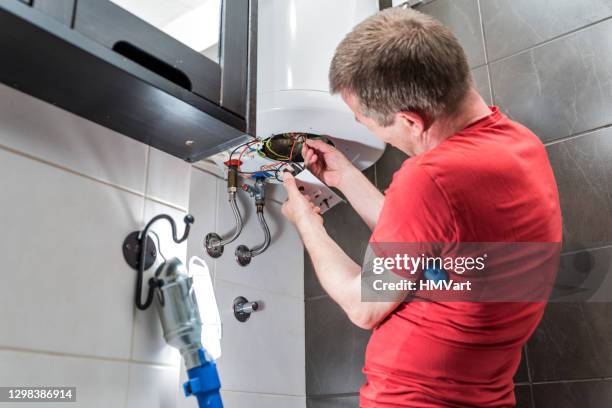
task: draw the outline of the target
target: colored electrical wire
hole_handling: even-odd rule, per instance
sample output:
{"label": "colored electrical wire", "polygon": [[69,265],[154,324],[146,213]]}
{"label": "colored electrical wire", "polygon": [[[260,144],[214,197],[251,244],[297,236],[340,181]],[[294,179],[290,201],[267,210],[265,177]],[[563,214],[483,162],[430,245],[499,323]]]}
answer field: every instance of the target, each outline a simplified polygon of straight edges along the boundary
{"label": "colored electrical wire", "polygon": [[243,147],[246,146],[259,142],[259,139],[255,138],[252,140],[246,142],[242,144],[237,146],[231,153],[229,157],[230,161],[231,159],[232,161],[233,157],[238,150]]}
{"label": "colored electrical wire", "polygon": [[287,160],[290,158],[288,157],[278,153],[273,150],[270,144],[272,139],[270,138],[266,140],[265,145],[268,150],[272,153],[279,159],[283,160]]}
{"label": "colored electrical wire", "polygon": [[297,142],[297,138],[294,138],[290,153],[289,157],[289,161],[291,161],[293,157],[293,154],[295,146]]}
{"label": "colored electrical wire", "polygon": [[256,138],[238,146],[230,153],[230,160],[232,160],[235,154],[241,149],[238,159],[240,163],[242,163],[242,159],[246,152],[255,144],[262,143],[266,149],[276,157],[277,161],[273,163],[261,166],[258,171],[239,171],[239,174],[244,177],[249,177],[261,173],[271,173],[273,174],[267,177],[274,178],[281,183],[282,181],[279,177],[279,172],[291,169],[290,165],[294,165],[292,172],[297,167],[301,172],[306,168],[293,160],[293,158],[297,144],[305,140],[303,133],[295,132],[285,134],[293,140],[289,156],[282,155],[274,151],[271,145],[272,138],[270,138],[263,140]]}

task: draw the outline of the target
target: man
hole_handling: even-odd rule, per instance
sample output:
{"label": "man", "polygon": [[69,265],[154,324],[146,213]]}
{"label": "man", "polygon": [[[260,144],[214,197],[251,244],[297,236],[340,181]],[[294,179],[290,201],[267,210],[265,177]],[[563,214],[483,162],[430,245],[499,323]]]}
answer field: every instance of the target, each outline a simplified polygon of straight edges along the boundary
{"label": "man", "polygon": [[[489,108],[474,88],[464,51],[449,30],[432,18],[412,10],[388,9],[360,23],[338,46],[330,71],[331,91],[340,94],[360,122],[379,138],[411,156],[396,173],[384,196],[337,150],[319,141],[308,141],[302,150],[308,168],[326,183],[341,190],[373,232],[371,243],[553,242],[561,242],[561,221],[556,184],[543,144],[528,129],[510,120],[495,107]],[[404,302],[402,296],[387,302],[362,302],[360,268],[327,235],[317,208],[299,192],[292,176],[287,175],[284,182],[289,195],[282,212],[298,229],[322,286],[342,308],[353,323],[364,329],[374,329],[367,350],[364,370],[367,380],[360,393],[360,407],[514,407],[513,376],[521,359],[521,349],[541,319],[544,303]]]}

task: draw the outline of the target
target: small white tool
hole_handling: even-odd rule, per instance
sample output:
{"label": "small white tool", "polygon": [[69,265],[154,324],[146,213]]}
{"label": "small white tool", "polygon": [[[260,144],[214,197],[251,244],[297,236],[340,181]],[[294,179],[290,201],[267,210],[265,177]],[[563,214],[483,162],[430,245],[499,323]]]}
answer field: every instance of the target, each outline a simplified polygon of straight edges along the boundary
{"label": "small white tool", "polygon": [[321,215],[344,200],[307,169],[305,169],[296,176],[296,182],[302,193],[311,197],[314,204],[318,206],[321,210]]}
{"label": "small white tool", "polygon": [[189,261],[189,273],[193,280],[193,287],[198,300],[200,316],[202,321],[202,345],[210,355],[215,360],[221,357],[221,347],[222,329],[221,320],[217,304],[210,272],[206,262],[197,256],[193,256]]}

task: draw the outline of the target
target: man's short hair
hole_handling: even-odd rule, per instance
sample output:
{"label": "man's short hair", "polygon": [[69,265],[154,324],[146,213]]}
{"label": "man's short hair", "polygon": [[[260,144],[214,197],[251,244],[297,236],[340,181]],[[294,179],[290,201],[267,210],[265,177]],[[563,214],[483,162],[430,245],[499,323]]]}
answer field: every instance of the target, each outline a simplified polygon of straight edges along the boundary
{"label": "man's short hair", "polygon": [[348,92],[358,98],[364,115],[376,120],[382,127],[392,125],[396,112],[409,111],[422,115],[429,124],[444,115],[453,115],[471,87],[471,77],[465,53],[455,36],[442,24],[432,17],[411,9],[389,8],[376,14],[356,26],[338,46],[330,68],[330,87],[332,93]]}

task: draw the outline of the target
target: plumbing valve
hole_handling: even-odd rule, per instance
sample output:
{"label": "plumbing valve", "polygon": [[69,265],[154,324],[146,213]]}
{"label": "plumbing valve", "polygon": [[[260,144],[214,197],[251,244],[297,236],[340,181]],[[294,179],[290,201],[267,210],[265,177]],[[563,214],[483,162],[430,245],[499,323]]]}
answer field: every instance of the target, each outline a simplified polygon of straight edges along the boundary
{"label": "plumbing valve", "polygon": [[243,191],[247,192],[249,195],[255,199],[256,206],[263,206],[265,203],[265,179],[262,177],[256,179],[255,185],[253,186],[247,184],[243,184],[242,187]]}
{"label": "plumbing valve", "polygon": [[251,249],[245,245],[238,246],[235,251],[235,256],[239,265],[246,266],[250,263],[252,258],[261,254],[269,247],[271,239],[270,231],[264,216],[265,194],[265,177],[257,177],[254,186],[243,185],[243,190],[249,193],[255,200],[257,217],[264,234],[264,241],[261,245],[256,246]]}
{"label": "plumbing valve", "polygon": [[251,314],[259,309],[261,305],[257,302],[249,302],[245,297],[239,296],[234,300],[233,305],[234,315],[237,320],[241,322],[245,322],[249,319]]}
{"label": "plumbing valve", "polygon": [[207,253],[214,258],[218,258],[223,254],[224,248],[226,245],[236,240],[242,231],[243,225],[242,217],[237,206],[236,197],[238,182],[238,170],[241,163],[239,160],[230,160],[225,163],[228,168],[227,190],[228,194],[228,200],[234,214],[236,225],[234,232],[229,238],[223,239],[219,234],[212,232],[206,235],[204,245]]}

